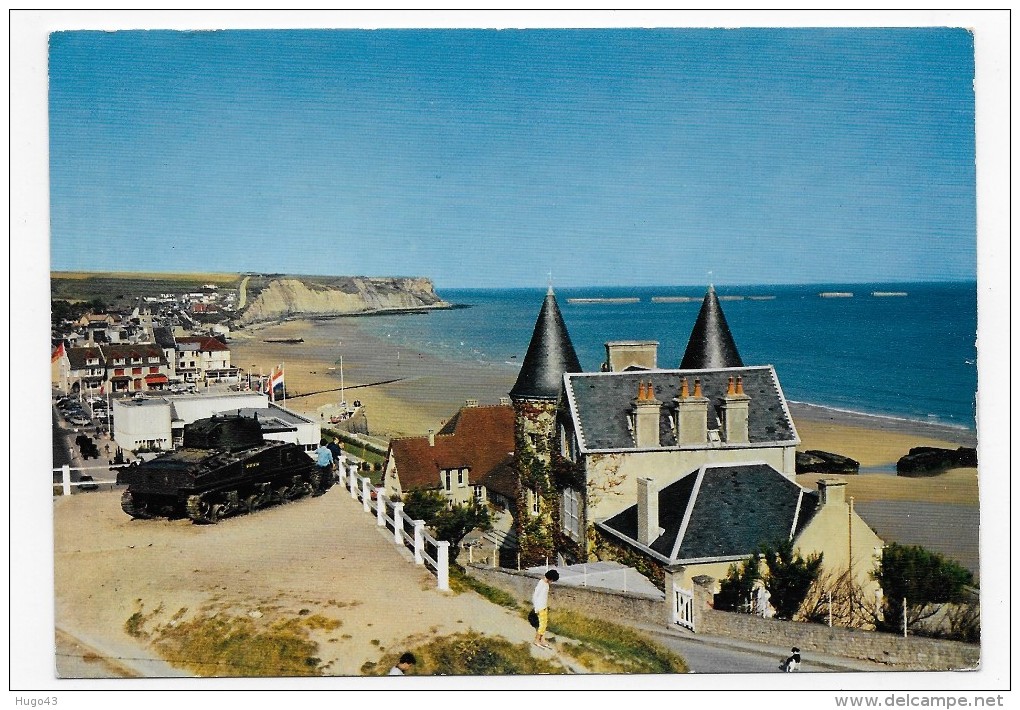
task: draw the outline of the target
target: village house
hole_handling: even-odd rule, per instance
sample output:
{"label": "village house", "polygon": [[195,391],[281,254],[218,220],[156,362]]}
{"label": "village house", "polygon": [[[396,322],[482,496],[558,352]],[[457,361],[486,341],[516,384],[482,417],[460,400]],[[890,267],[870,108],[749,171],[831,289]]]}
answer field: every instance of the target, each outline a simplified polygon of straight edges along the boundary
{"label": "village house", "polygon": [[231,366],[231,355],[229,347],[218,338],[211,336],[184,336],[175,338],[176,353],[175,372],[178,377],[189,383],[204,382],[208,383],[225,382],[238,382],[240,378],[239,369]]}
{"label": "village house", "polygon": [[546,295],[520,375],[510,393],[516,413],[518,456],[534,456],[548,467],[549,480],[522,475],[518,535],[527,550],[527,527],[543,526],[563,563],[615,558],[638,566],[656,582],[668,568],[677,582],[690,588],[694,576],[707,575],[720,579],[732,563],[748,558],[763,545],[792,540],[802,555],[823,552],[825,568],[837,574],[850,569],[858,583],[869,589],[875,586],[870,574],[883,542],[854,511],[839,482],[819,483],[819,491],[805,491],[794,481],[796,448],[801,443],[773,366],[744,366],[714,290],[709,287],[678,369],[658,369],[655,341],[617,341],[606,343],[607,357],[600,373],[582,373],[552,290]]}
{"label": "village house", "polygon": [[140,344],[109,344],[100,347],[106,362],[106,378],[110,386],[109,393],[138,392],[164,389],[169,383],[169,364],[162,351],[157,345],[150,343]]}
{"label": "village house", "polygon": [[451,504],[488,503],[503,510],[512,510],[517,497],[516,478],[512,465],[514,446],[514,409],[507,404],[492,406],[477,406],[476,402],[471,401],[437,432],[429,432],[428,436],[400,438],[391,441],[384,469],[384,486],[387,497],[398,498],[415,488],[441,491]]}

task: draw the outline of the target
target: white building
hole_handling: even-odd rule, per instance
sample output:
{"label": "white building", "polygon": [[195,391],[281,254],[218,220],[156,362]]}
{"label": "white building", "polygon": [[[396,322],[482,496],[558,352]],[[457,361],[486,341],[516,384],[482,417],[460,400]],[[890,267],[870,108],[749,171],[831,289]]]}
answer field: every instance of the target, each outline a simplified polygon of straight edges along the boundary
{"label": "white building", "polygon": [[113,401],[113,438],[121,448],[128,450],[143,448],[158,450],[169,450],[182,444],[184,425],[217,414],[242,414],[246,416],[259,415],[265,439],[295,443],[310,451],[318,446],[321,436],[320,423],[268,401],[267,394],[249,392],[235,392],[168,395],[135,399],[119,399]]}

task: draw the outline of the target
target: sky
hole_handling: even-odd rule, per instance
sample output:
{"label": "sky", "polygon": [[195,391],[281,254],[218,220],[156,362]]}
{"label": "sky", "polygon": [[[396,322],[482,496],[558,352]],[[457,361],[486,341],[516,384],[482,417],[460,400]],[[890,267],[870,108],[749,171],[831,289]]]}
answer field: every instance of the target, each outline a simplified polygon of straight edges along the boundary
{"label": "sky", "polygon": [[49,37],[51,267],[55,270],[272,272],[334,275],[427,276],[440,288],[544,286],[625,285],[872,282],[976,279],[974,41],[966,29],[936,28],[849,28],[505,30],[435,29],[56,32]]}

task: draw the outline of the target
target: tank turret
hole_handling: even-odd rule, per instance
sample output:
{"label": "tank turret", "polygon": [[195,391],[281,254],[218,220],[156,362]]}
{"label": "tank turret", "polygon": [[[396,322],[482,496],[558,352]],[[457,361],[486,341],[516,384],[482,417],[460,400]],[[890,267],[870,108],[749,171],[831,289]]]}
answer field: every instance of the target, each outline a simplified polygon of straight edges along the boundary
{"label": "tank turret", "polygon": [[257,416],[221,415],[198,420],[184,427],[184,448],[160,456],[150,461],[118,470],[117,484],[129,486],[122,496],[122,509],[134,518],[185,517],[201,523],[214,523],[224,517],[251,512],[266,506],[285,503],[304,496],[318,496],[327,491],[338,479],[332,471],[322,472],[298,444],[264,440]]}

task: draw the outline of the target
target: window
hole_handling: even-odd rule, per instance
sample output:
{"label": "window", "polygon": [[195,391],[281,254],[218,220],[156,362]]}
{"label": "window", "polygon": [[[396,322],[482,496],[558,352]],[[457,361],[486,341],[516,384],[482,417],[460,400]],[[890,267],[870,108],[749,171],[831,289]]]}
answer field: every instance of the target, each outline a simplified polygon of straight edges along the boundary
{"label": "window", "polygon": [[117,368],[114,370],[115,376],[123,376],[125,371],[124,368]]}
{"label": "window", "polygon": [[149,356],[148,358],[148,362],[151,363],[158,363],[160,359],[156,356]]}
{"label": "window", "polygon": [[484,500],[484,487],[480,485],[476,485],[473,487],[474,491],[474,497],[476,501],[480,502]]}
{"label": "window", "polygon": [[567,534],[572,538],[576,540],[580,539],[581,532],[580,519],[580,493],[570,488],[566,488],[563,492],[562,499],[562,512],[561,517],[563,532]]}
{"label": "window", "polygon": [[114,360],[114,364],[117,365],[124,365],[126,364],[125,359],[124,357],[116,357]]}
{"label": "window", "polygon": [[157,367],[149,367],[149,373],[152,374],[158,374],[159,372],[159,368]]}
{"label": "window", "polygon": [[531,500],[531,514],[537,516],[540,512],[540,498],[538,494],[533,490],[529,490],[528,494]]}
{"label": "window", "polygon": [[142,368],[140,367],[136,367],[132,368],[132,374],[134,375],[138,375],[142,374]]}
{"label": "window", "polygon": [[462,468],[457,471],[457,481],[458,487],[465,487],[467,479],[468,468]]}
{"label": "window", "polygon": [[97,358],[91,357],[86,360],[86,365],[98,365],[99,363],[99,359]]}
{"label": "window", "polygon": [[441,479],[444,485],[446,491],[451,491],[451,470],[442,470],[441,473]]}

